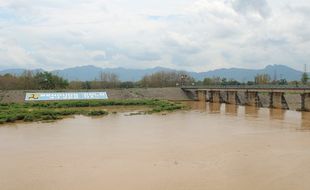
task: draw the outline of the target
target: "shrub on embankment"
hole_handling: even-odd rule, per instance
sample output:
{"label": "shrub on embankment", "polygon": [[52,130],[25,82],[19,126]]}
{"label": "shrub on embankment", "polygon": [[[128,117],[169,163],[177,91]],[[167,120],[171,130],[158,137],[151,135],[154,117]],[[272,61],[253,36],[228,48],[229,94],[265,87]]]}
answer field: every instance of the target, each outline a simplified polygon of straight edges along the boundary
{"label": "shrub on embankment", "polygon": [[[108,112],[99,107],[110,106],[145,106],[150,108],[149,113],[153,113],[157,112],[178,110],[183,108],[184,106],[180,104],[168,101],[158,100],[93,100],[91,101],[65,101],[43,102],[32,102],[20,104],[18,103],[4,104],[0,104],[0,124],[18,121],[22,121],[29,122],[33,121],[54,120],[61,119],[66,116],[77,115],[96,116],[107,115]],[[86,110],[81,108],[97,108],[92,110]]]}

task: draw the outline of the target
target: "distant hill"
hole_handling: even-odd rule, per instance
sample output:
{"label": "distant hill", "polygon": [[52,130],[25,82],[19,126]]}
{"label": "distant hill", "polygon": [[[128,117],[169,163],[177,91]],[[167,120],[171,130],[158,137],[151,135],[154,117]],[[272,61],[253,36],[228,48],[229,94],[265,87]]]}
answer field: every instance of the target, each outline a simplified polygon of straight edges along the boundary
{"label": "distant hill", "polygon": [[97,78],[98,79],[100,72],[102,72],[103,69],[98,67],[92,66],[82,66],[80,67],[76,67],[59,70],[52,71],[52,73],[62,77],[66,79],[71,81],[73,80],[77,80],[86,81],[93,80]]}
{"label": "distant hill", "polygon": [[[23,75],[22,74],[27,70],[23,69],[6,69],[8,70],[4,70],[0,71],[0,75],[9,74],[17,76]],[[41,69],[35,69],[30,71],[34,72],[33,73],[43,72],[45,70]]]}
{"label": "distant hill", "polygon": [[204,79],[206,77],[219,77],[223,78],[224,77],[228,79],[234,79],[243,82],[249,81],[254,79],[254,77],[258,74],[266,74],[270,75],[272,79],[275,77],[278,79],[284,78],[289,81],[296,80],[300,80],[301,78],[302,72],[283,65],[270,65],[262,69],[247,69],[237,68],[223,69],[219,69],[211,71],[199,73],[191,73],[191,74],[195,79],[200,80]]}
{"label": "distant hill", "polygon": [[144,76],[147,74],[151,74],[160,71],[173,71],[170,69],[160,67],[156,67],[151,69],[137,69],[115,68],[106,68],[104,69],[102,68],[89,65],[90,66],[84,66],[71,68],[60,70],[52,71],[53,73],[65,78],[69,80],[80,80],[84,81],[98,79],[101,72],[106,72],[113,73],[119,76],[122,81],[135,81],[139,80]]}
{"label": "distant hill", "polygon": [[[266,74],[270,75],[272,79],[275,77],[278,79],[284,78],[290,81],[295,80],[300,80],[301,78],[302,72],[283,65],[270,65],[262,69],[245,69],[239,68],[219,69],[211,71],[203,72],[189,72],[189,74],[197,80],[202,80],[206,77],[218,77],[230,79],[234,79],[243,82],[253,80],[257,74]],[[69,68],[61,70],[56,70],[51,72],[71,81],[74,80],[88,81],[91,80],[98,79],[101,72],[108,72],[117,74],[122,81],[136,81],[141,79],[145,75],[154,73],[160,71],[176,71],[168,68],[161,67],[157,67],[149,69],[137,69],[115,68],[102,68],[89,65],[90,66],[85,66]],[[26,69],[10,69],[6,70],[0,71],[0,75],[8,73],[15,75],[21,75]],[[33,72],[39,72],[44,71],[41,69],[37,69]]]}

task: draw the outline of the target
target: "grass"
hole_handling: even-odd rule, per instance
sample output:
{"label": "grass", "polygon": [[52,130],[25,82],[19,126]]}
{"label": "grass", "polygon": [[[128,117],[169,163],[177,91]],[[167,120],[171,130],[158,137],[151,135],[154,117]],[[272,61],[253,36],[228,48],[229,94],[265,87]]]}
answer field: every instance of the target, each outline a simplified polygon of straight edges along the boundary
{"label": "grass", "polygon": [[87,113],[89,114],[86,115],[91,116],[97,116],[108,115],[109,113],[107,111],[103,110],[93,110]]}
{"label": "grass", "polygon": [[[151,108],[147,112],[148,114],[155,113],[166,111],[172,111],[182,109],[185,107],[182,104],[168,101],[160,100],[152,99],[154,100],[103,100],[81,101],[65,101],[43,102],[33,102],[18,104],[20,103],[14,103],[8,104],[4,103],[0,104],[0,124],[16,122],[17,121],[31,122],[33,121],[56,120],[61,119],[67,116],[75,115],[96,116],[101,116],[109,114],[107,111],[97,108],[105,106],[145,106]],[[95,108],[91,110],[86,110],[81,108]]]}

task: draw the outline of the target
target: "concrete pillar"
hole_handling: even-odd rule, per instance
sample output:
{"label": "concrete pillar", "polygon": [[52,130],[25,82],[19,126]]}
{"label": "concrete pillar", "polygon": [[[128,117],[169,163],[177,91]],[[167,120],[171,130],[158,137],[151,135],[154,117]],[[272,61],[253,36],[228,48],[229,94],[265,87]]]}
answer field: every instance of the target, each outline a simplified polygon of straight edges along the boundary
{"label": "concrete pillar", "polygon": [[284,97],[284,93],[282,92],[273,92],[271,93],[270,94],[270,108],[283,109],[284,109],[283,101],[284,102],[285,102]]}
{"label": "concrete pillar", "polygon": [[210,91],[210,97],[211,95],[210,101],[213,103],[220,103],[221,102],[221,98],[220,91]]}
{"label": "concrete pillar", "polygon": [[258,92],[246,92],[246,105],[251,106],[258,106],[259,103]]}
{"label": "concrete pillar", "polygon": [[301,111],[310,111],[310,93],[304,93],[302,94],[301,95]]}
{"label": "concrete pillar", "polygon": [[237,101],[237,92],[235,91],[228,91],[227,94],[227,102],[228,104],[232,104],[236,105],[237,103],[236,99]]}
{"label": "concrete pillar", "polygon": [[206,95],[206,91],[204,90],[198,90],[197,93],[198,101],[201,101],[206,102],[206,97],[207,99]]}

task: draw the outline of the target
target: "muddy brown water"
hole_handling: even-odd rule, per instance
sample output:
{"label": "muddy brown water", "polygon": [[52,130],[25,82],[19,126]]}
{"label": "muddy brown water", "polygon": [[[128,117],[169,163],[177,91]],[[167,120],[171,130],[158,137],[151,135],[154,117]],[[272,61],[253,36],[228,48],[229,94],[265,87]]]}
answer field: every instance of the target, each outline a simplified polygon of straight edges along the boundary
{"label": "muddy brown water", "polygon": [[193,109],[188,111],[180,111],[164,115],[160,114],[125,116],[129,114],[124,110],[120,113],[100,118],[93,118],[78,116],[51,123],[22,123],[0,127],[0,190],[100,190],[104,189],[111,190],[228,190],[310,190],[310,113],[305,113],[279,110],[259,109],[252,107],[241,107],[230,105],[191,103]]}

